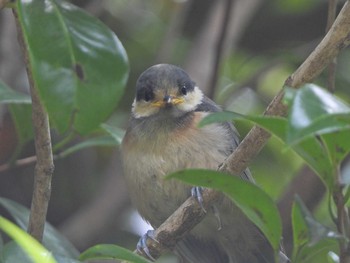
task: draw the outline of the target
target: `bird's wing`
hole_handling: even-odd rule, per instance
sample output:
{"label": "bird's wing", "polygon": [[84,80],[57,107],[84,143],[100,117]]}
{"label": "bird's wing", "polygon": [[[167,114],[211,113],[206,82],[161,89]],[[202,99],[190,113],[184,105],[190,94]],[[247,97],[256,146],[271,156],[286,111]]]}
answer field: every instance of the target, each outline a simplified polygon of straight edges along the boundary
{"label": "bird's wing", "polygon": [[[222,111],[221,107],[216,104],[215,102],[208,98],[209,97],[204,96],[201,103],[199,104],[195,110],[195,111],[200,112],[218,112]],[[239,134],[238,132],[232,123],[228,122],[224,122],[220,124],[228,130],[228,132],[232,134],[231,139],[232,137],[231,145],[231,149],[229,153],[230,155],[239,144],[240,143],[239,138]],[[247,169],[243,171],[241,175],[242,179],[253,182],[255,182],[253,178],[249,169],[247,167]]]}
{"label": "bird's wing", "polygon": [[208,240],[203,240],[195,237],[189,233],[186,237],[177,244],[174,252],[180,256],[182,263],[221,263],[230,262],[225,252],[218,246],[216,242]]}

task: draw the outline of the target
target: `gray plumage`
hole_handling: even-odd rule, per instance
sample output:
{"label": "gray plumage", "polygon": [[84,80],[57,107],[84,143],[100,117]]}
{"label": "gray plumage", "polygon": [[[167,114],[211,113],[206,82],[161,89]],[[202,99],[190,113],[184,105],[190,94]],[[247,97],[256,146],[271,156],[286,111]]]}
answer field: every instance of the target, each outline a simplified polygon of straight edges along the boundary
{"label": "gray plumage", "polygon": [[[204,168],[216,170],[218,167],[237,146],[239,142],[236,129],[230,123],[212,124],[199,129],[197,125],[201,119],[209,113],[222,110],[215,103],[203,95],[199,89],[184,71],[176,66],[161,64],[150,68],[141,75],[137,83],[137,93],[133,106],[132,115],[122,146],[122,156],[125,175],[133,202],[143,218],[156,228],[168,218],[190,195],[190,187],[176,180],[163,180],[164,176],[172,172],[188,168]],[[256,226],[252,224],[228,198],[223,196],[220,202],[215,204],[221,220],[221,227],[218,231],[218,222],[213,212],[209,211],[204,220],[195,227],[186,238],[177,244],[175,252],[182,258],[182,262],[197,263],[268,263],[275,262],[272,248]],[[252,180],[248,168],[241,176],[246,180]],[[174,104],[168,103],[173,98]]]}

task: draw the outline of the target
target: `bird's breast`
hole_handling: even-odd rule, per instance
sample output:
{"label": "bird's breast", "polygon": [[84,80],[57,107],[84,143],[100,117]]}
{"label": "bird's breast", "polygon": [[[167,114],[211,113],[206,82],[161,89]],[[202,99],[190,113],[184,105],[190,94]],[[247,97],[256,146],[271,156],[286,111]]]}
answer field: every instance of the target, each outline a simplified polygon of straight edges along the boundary
{"label": "bird's breast", "polygon": [[190,194],[190,188],[175,180],[164,180],[164,176],[170,173],[187,168],[200,168],[217,169],[218,165],[224,161],[229,143],[229,134],[223,127],[217,124],[206,126],[202,128],[198,128],[198,123],[206,113],[196,113],[190,123],[176,129],[168,130],[164,127],[149,127],[151,134],[147,134],[147,126],[143,126],[143,131],[133,130],[128,131],[123,141],[122,150],[124,172],[131,192],[131,196],[141,215],[143,216],[154,225],[160,223],[170,215]]}

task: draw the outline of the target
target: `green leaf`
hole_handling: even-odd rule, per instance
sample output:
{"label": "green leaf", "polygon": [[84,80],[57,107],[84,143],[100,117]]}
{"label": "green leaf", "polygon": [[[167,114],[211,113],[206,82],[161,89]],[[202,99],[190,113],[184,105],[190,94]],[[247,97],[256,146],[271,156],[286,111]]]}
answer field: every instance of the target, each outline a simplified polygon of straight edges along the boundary
{"label": "green leaf", "polygon": [[331,251],[338,251],[339,245],[339,244],[336,240],[332,239],[324,239],[314,245],[304,246],[296,258],[292,259],[292,262],[301,263],[323,263],[327,260],[328,254]]}
{"label": "green leaf", "polygon": [[253,116],[243,115],[238,113],[226,111],[221,111],[223,112],[218,112],[212,113],[203,118],[199,124],[199,127],[203,127],[203,126],[218,122],[230,122],[234,120],[243,120],[252,122],[260,126],[273,134],[283,141],[285,141],[287,124],[287,120],[285,118],[273,116]]}
{"label": "green leaf", "polygon": [[126,260],[135,263],[149,263],[151,262],[127,249],[115,245],[107,244],[101,244],[92,247],[83,252],[80,256],[80,260],[86,261],[84,260],[103,259],[113,259]]}
{"label": "green leaf", "polygon": [[108,136],[101,136],[87,139],[81,142],[66,149],[60,153],[59,152],[59,157],[64,158],[71,154],[72,154],[80,150],[91,147],[98,147],[96,146],[105,147],[114,147],[120,145],[120,144],[114,137],[110,136],[106,135]]}
{"label": "green leaf", "polygon": [[[295,197],[295,202],[293,206],[293,228],[295,222],[297,229],[293,229],[293,233],[301,234],[301,238],[299,240],[299,236],[292,236],[298,238],[299,245],[303,245],[307,240],[310,246],[317,243],[323,239],[333,239],[337,240],[345,238],[341,234],[337,233],[315,220],[311,213],[299,197]],[[305,231],[307,228],[307,238],[305,235]]]}
{"label": "green leaf", "polygon": [[342,130],[340,131],[334,131],[336,132],[321,135],[321,137],[327,148],[330,158],[332,161],[334,167],[337,167],[344,159],[348,154],[350,151],[350,142],[349,137],[350,131],[348,130]]}
{"label": "green leaf", "polygon": [[16,1],[16,5],[19,21],[27,48],[31,71],[42,102],[47,110],[51,121],[60,132],[65,132],[71,125],[73,129],[82,134],[87,134],[95,129],[111,114],[121,97],[125,86],[128,74],[128,65],[126,52],[115,34],[101,22],[70,3],[58,0],[34,0],[30,1]]}
{"label": "green leaf", "polygon": [[[16,242],[12,241],[9,241],[5,246],[3,254],[4,259],[2,262],[0,259],[0,262],[13,263],[33,263],[33,262],[23,250]],[[57,263],[79,263],[82,262],[71,258],[63,257],[59,255],[55,255],[53,252],[52,254]]]}
{"label": "green leaf", "polygon": [[[292,215],[291,213],[293,232],[293,249],[294,259],[298,253],[304,246],[309,240],[309,232],[306,223],[304,219],[303,213],[299,205],[295,202],[294,201],[292,208]],[[298,198],[300,197],[295,197]]]}
{"label": "green leaf", "polygon": [[211,113],[209,114],[200,121],[199,126],[200,127],[214,123],[221,122],[230,122],[233,120],[248,120],[246,119],[250,117],[234,112],[227,111],[223,111],[221,112],[217,112]]}
{"label": "green leaf", "polygon": [[273,201],[265,192],[255,185],[249,182],[243,180],[238,177],[232,176],[215,171],[198,169],[188,169],[190,170],[179,171],[168,176],[168,178],[176,178],[187,183],[217,189],[228,195],[233,201],[252,222],[259,227],[273,247],[277,251],[279,248],[282,228],[279,213]]}
{"label": "green leaf", "polygon": [[34,262],[39,263],[54,263],[56,262],[49,251],[48,251],[36,240],[24,231],[11,222],[4,218],[0,216],[0,228],[7,234],[16,241],[27,254],[32,258]]}
{"label": "green leaf", "polygon": [[[46,223],[44,232],[43,243],[46,248],[52,252],[58,255],[65,256],[69,258],[78,258],[79,253],[70,242],[55,229],[48,223]],[[23,206],[11,200],[4,198],[0,198],[0,205],[4,207],[10,214],[14,219],[19,226],[19,227],[23,229],[27,229],[28,222],[29,216],[29,210]]]}
{"label": "green leaf", "polygon": [[118,144],[119,145],[120,145],[125,134],[125,130],[121,129],[117,127],[115,127],[105,123],[101,124],[101,126],[102,130],[103,129],[113,137]]}
{"label": "green leaf", "polygon": [[[291,146],[295,152],[299,154],[310,167],[318,174],[329,189],[333,188],[333,179],[332,175],[333,169],[333,164],[329,156],[328,150],[324,146],[322,142],[315,137],[309,137],[298,143]],[[287,119],[281,117],[267,116],[247,116],[240,114],[224,111],[226,112],[219,112],[210,114],[203,119],[200,123],[200,126],[208,125],[217,122],[223,122],[235,120],[243,120],[250,121],[270,132],[286,144],[287,132],[287,125],[288,127]],[[347,143],[344,143],[344,148]]]}
{"label": "green leaf", "polygon": [[328,189],[332,189],[334,185],[333,180],[334,180],[333,173],[333,164],[323,143],[316,137],[312,137],[302,141],[298,144],[292,146],[292,148],[298,155],[302,157],[305,162],[317,173],[328,188]]}
{"label": "green leaf", "polygon": [[288,144],[294,144],[307,138],[312,136],[335,132],[346,130],[350,130],[350,107],[340,100],[328,92],[313,84],[307,84],[297,90],[287,88],[286,91],[285,100],[289,105],[287,140],[286,140]]}
{"label": "green leaf", "polygon": [[0,103],[22,103],[29,104],[31,103],[31,99],[29,95],[22,93],[16,91],[10,88],[4,83],[1,80],[0,82]]}

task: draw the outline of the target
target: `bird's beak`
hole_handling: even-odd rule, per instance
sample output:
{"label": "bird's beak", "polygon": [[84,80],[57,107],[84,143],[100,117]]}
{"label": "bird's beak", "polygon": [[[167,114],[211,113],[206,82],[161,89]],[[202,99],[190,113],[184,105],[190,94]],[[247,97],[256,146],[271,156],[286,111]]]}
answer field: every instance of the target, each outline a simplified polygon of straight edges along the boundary
{"label": "bird's beak", "polygon": [[158,100],[152,103],[152,106],[159,107],[164,107],[168,105],[176,105],[184,102],[184,99],[182,98],[178,98],[175,96],[167,95],[165,96],[164,96],[162,100]]}

